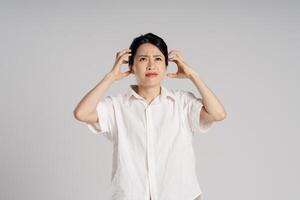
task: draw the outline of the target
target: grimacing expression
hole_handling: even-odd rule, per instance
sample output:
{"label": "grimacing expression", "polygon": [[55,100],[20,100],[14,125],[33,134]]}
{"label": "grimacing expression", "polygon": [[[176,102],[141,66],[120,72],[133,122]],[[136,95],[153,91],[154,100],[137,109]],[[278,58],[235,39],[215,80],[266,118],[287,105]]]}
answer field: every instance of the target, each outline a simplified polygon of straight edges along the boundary
{"label": "grimacing expression", "polygon": [[[138,84],[140,85],[144,85],[151,86],[159,84],[165,75],[166,71],[165,57],[164,56],[162,52],[154,45],[150,43],[145,43],[141,45],[140,45],[137,50],[135,55],[133,64],[132,68],[133,72],[134,73]],[[152,72],[157,74],[157,76],[146,76],[146,74],[151,73],[153,73]]]}

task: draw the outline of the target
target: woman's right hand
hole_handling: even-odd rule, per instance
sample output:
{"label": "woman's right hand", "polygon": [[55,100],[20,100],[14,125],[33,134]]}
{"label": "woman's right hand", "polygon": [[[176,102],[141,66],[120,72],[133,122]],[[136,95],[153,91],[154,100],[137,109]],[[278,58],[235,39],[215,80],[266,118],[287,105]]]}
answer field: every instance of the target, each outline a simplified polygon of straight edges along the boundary
{"label": "woman's right hand", "polygon": [[129,75],[131,72],[130,70],[121,73],[120,70],[121,65],[124,64],[128,63],[128,61],[123,59],[126,57],[131,56],[131,49],[125,49],[116,53],[116,59],[113,67],[110,73],[113,74],[114,78],[114,80],[119,80]]}

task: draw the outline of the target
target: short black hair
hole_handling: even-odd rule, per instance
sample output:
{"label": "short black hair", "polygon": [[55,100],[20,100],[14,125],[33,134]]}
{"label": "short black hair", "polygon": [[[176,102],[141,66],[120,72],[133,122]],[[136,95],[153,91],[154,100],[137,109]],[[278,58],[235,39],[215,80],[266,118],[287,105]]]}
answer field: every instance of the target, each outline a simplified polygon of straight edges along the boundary
{"label": "short black hair", "polygon": [[134,38],[129,48],[131,49],[131,56],[129,56],[128,60],[128,64],[130,68],[131,68],[134,62],[134,57],[139,46],[145,43],[150,43],[156,46],[163,54],[165,58],[165,63],[167,67],[168,65],[168,48],[164,40],[160,37],[152,33],[145,33],[147,34],[143,34],[138,37]]}

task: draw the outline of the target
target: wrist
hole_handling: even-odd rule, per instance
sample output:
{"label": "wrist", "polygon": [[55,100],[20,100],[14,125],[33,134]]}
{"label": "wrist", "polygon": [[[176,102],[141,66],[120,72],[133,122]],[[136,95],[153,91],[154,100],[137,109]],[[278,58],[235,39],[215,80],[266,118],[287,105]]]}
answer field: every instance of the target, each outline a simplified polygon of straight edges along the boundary
{"label": "wrist", "polygon": [[109,72],[105,75],[105,79],[108,79],[112,81],[113,83],[116,79],[114,74],[111,70],[111,72]]}
{"label": "wrist", "polygon": [[193,80],[194,80],[194,79],[199,77],[197,72],[192,70],[191,70],[189,74],[188,75],[188,79]]}

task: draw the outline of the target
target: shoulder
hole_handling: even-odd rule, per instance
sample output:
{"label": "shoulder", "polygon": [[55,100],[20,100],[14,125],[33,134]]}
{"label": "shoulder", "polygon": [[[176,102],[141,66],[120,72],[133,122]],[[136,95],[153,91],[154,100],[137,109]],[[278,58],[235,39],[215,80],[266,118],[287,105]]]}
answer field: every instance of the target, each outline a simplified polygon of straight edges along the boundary
{"label": "shoulder", "polygon": [[181,100],[185,101],[186,100],[197,98],[195,94],[193,94],[195,93],[187,90],[181,89],[171,89],[170,92],[175,96]]}
{"label": "shoulder", "polygon": [[108,101],[112,103],[113,104],[123,104],[126,100],[128,96],[128,94],[124,93],[119,93],[115,94],[108,95],[103,99],[106,101]]}

